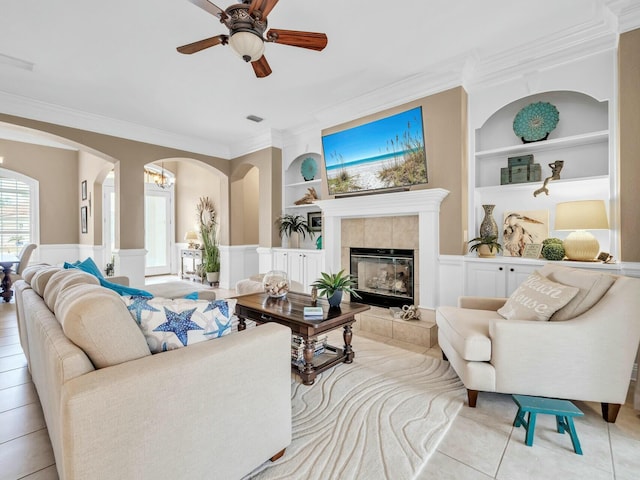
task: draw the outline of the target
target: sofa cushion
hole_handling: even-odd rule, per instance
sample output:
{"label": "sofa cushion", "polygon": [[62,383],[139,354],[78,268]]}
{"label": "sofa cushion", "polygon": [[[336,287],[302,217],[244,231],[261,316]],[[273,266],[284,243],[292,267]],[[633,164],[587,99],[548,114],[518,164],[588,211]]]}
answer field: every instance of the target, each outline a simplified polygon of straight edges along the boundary
{"label": "sofa cushion", "polygon": [[89,257],[81,262],[76,262],[72,264],[67,262],[64,263],[64,269],[78,269],[93,275],[99,280],[101,286],[112,290],[120,295],[136,295],[149,297],[153,297],[153,295],[147,291],[112,282],[106,280],[97,266],[91,257]]}
{"label": "sofa cushion", "polygon": [[599,272],[594,272],[585,270],[559,266],[549,264],[541,268],[539,272],[550,280],[566,285],[579,288],[578,292],[574,298],[566,305],[554,313],[550,320],[553,321],[562,321],[571,319],[584,313],[596,304],[616,281],[616,277],[612,275]]}
{"label": "sofa cushion", "polygon": [[438,328],[438,336],[444,336],[462,358],[469,361],[491,361],[491,340],[489,334],[489,325],[495,319],[504,320],[495,311],[485,310],[466,309],[450,306],[440,306],[436,312],[436,320]]}
{"label": "sofa cushion", "polygon": [[144,337],[131,318],[119,295],[112,291],[98,285],[88,284],[76,284],[64,288],[58,295],[54,310],[66,336],[86,353],[96,368],[104,368],[151,355]]}
{"label": "sofa cushion", "polygon": [[151,352],[157,353],[178,348],[229,334],[232,329],[232,318],[236,303],[236,299],[220,300],[211,300],[169,299],[157,297],[150,299],[146,297],[132,296],[130,297],[121,297],[134,320],[139,326],[146,339]]}
{"label": "sofa cushion", "polygon": [[55,312],[54,307],[59,293],[66,287],[77,284],[88,284],[99,285],[98,279],[87,273],[77,270],[63,270],[58,271],[51,276],[45,287],[43,298],[48,308],[53,312]]}
{"label": "sofa cushion", "polygon": [[578,288],[565,285],[549,280],[535,270],[513,293],[508,299],[504,306],[497,311],[501,316],[508,319],[547,321],[558,310],[569,303],[571,299],[575,297],[578,292]]}
{"label": "sofa cushion", "polygon": [[50,265],[42,263],[37,263],[39,264],[30,265],[24,269],[21,275],[23,279],[29,284],[31,284],[32,279],[35,273],[44,268],[52,267]]}
{"label": "sofa cushion", "polygon": [[48,282],[53,275],[62,269],[59,267],[51,266],[47,266],[47,267],[40,269],[36,272],[33,275],[30,283],[32,288],[39,296],[43,297],[46,286]]}

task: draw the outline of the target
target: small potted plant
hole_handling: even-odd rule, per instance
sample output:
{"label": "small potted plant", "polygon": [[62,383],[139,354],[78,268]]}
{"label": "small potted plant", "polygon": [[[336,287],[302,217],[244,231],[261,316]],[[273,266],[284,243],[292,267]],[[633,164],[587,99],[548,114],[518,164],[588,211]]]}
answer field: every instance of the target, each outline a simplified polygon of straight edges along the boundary
{"label": "small potted plant", "polygon": [[488,258],[495,257],[496,253],[502,252],[502,245],[497,242],[497,237],[493,235],[477,237],[473,239],[468,242],[470,245],[469,252],[473,252],[476,251],[479,257],[484,258]]}
{"label": "small potted plant", "polygon": [[296,214],[285,214],[278,218],[277,222],[279,225],[279,233],[280,237],[286,236],[290,241],[290,246],[297,249],[299,246],[299,236],[301,235],[304,240],[309,233],[310,238],[314,238],[314,233],[308,224],[306,219],[300,215]]}
{"label": "small potted plant", "polygon": [[326,296],[331,307],[338,307],[342,299],[343,292],[346,292],[356,298],[361,298],[359,294],[353,290],[353,286],[358,283],[348,274],[347,274],[342,270],[336,274],[321,273],[321,277],[314,282],[312,286],[318,288],[318,296]]}

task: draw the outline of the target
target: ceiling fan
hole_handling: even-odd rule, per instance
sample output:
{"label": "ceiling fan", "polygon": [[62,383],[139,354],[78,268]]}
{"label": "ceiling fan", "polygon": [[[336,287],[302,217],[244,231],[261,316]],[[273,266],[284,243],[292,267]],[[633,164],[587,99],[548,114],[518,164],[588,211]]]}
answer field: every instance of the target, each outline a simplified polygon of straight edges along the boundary
{"label": "ceiling fan", "polygon": [[222,34],[178,47],[177,51],[184,54],[191,54],[220,44],[224,45],[228,44],[244,60],[251,63],[257,77],[261,78],[269,75],[273,72],[263,54],[265,47],[264,41],[321,51],[327,44],[327,36],[323,33],[276,29],[271,29],[264,34],[267,27],[267,16],[280,0],[241,0],[241,3],[234,4],[223,10],[207,0],[189,0],[190,2],[217,17],[230,30],[228,35]]}

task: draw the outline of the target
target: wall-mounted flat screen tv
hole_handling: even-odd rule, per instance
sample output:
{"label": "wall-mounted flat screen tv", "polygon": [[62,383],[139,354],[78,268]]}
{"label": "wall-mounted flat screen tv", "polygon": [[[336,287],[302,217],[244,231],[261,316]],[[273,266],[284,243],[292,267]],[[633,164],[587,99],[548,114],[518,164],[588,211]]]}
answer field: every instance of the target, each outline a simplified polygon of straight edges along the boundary
{"label": "wall-mounted flat screen tv", "polygon": [[338,196],[347,194],[368,193],[375,190],[405,188],[415,185],[428,183],[427,167],[421,106],[410,110],[352,128],[323,136],[322,138],[323,150],[329,194]]}

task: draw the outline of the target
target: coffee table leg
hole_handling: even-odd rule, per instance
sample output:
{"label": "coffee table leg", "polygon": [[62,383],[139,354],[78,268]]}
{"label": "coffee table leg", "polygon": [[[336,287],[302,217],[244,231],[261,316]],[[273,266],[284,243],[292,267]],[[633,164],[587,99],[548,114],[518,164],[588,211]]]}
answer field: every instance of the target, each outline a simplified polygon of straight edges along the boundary
{"label": "coffee table leg", "polygon": [[246,328],[245,318],[240,316],[237,318],[239,318],[238,331],[244,331]]}
{"label": "coffee table leg", "polygon": [[303,369],[301,373],[301,377],[303,380],[303,384],[307,385],[311,385],[314,383],[316,375],[315,369],[312,363],[314,355],[315,347],[315,339],[309,339],[305,341],[305,345],[303,353],[304,358],[305,362]]}
{"label": "coffee table leg", "polygon": [[1,296],[3,297],[5,302],[9,302],[11,300],[13,293],[11,289],[11,279],[9,274],[7,270],[3,268],[3,276],[1,284],[2,290]]}
{"label": "coffee table leg", "polygon": [[355,357],[355,353],[352,348],[351,344],[352,338],[352,329],[351,325],[344,325],[343,337],[345,345],[344,346],[344,352],[345,358],[344,363],[349,364],[353,362],[353,358]]}

